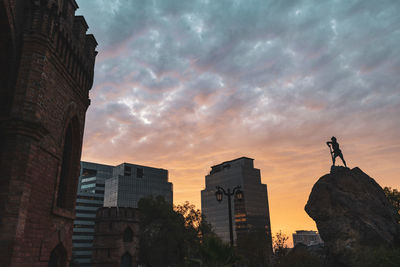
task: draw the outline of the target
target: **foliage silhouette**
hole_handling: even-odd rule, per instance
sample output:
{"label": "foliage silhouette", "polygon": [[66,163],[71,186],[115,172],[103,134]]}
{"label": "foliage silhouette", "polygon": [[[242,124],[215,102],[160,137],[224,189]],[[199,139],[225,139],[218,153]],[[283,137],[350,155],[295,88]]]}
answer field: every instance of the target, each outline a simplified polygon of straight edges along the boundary
{"label": "foliage silhouette", "polygon": [[253,229],[244,233],[238,234],[237,247],[239,254],[242,258],[240,262],[249,267],[256,266],[258,267],[263,266],[268,266],[270,262],[272,249],[271,244],[267,239],[265,231],[258,229]]}
{"label": "foliage silhouette", "polygon": [[306,245],[302,244],[298,244],[285,255],[281,257],[278,263],[273,266],[276,267],[323,267],[324,265],[325,256],[324,251],[318,252],[312,252]]}
{"label": "foliage silhouette", "polygon": [[205,267],[222,266],[233,263],[236,259],[235,254],[232,248],[218,238],[204,218],[199,210],[193,205],[188,202],[174,207],[168,203],[161,197],[150,197],[141,199],[138,204],[140,215],[140,241],[139,260],[140,264],[150,267],[173,266],[201,266]]}
{"label": "foliage silhouette", "polygon": [[398,189],[393,189],[390,187],[384,187],[384,192],[389,201],[395,209],[397,211],[398,217],[398,221],[400,224],[400,191],[396,190]]}
{"label": "foliage silhouette", "polygon": [[217,267],[230,266],[238,260],[238,258],[235,253],[234,249],[227,243],[223,242],[220,238],[215,235],[206,235],[202,241],[200,249],[201,256],[202,262],[204,267]]}
{"label": "foliage silhouette", "polygon": [[279,257],[282,256],[286,255],[288,251],[287,241],[289,238],[290,237],[286,236],[281,230],[273,236],[273,247],[274,255]]}
{"label": "foliage silhouette", "polygon": [[352,266],[357,267],[396,267],[400,266],[400,248],[396,248],[380,247],[376,248],[370,247],[372,248],[363,248],[356,252],[352,260]]}
{"label": "foliage silhouette", "polygon": [[139,201],[138,206],[141,218],[140,221],[140,239],[139,262],[142,264],[150,267],[155,266],[183,266],[185,255],[185,224],[184,217],[172,209],[172,205],[168,203],[161,197],[154,198],[144,198]]}

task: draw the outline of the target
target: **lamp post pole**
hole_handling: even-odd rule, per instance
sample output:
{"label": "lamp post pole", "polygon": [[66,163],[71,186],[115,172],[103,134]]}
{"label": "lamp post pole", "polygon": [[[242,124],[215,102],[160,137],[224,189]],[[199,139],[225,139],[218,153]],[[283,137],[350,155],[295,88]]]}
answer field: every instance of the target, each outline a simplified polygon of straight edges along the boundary
{"label": "lamp post pole", "polygon": [[231,192],[229,187],[226,192],[223,187],[217,186],[216,189],[217,187],[216,197],[218,202],[221,202],[224,194],[225,195],[228,197],[228,208],[229,220],[230,240],[230,245],[233,246],[233,231],[232,220],[231,201],[231,196],[237,195],[236,196],[236,197],[238,200],[242,200],[243,196],[243,192],[240,190],[241,186],[237,186],[233,188],[232,192]]}

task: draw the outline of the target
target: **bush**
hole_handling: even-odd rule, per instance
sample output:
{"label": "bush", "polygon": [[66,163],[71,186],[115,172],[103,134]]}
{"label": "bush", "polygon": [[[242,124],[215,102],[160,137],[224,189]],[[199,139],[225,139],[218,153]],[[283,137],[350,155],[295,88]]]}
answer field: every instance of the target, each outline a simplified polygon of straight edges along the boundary
{"label": "bush", "polygon": [[359,250],[352,258],[352,266],[357,267],[396,267],[400,266],[400,248],[395,248],[380,247],[376,248],[364,248]]}
{"label": "bush", "polygon": [[320,267],[324,266],[324,255],[320,255],[316,253],[309,251],[307,247],[304,245],[298,245],[292,249],[289,253],[284,256],[280,258],[279,262],[274,266],[278,267]]}

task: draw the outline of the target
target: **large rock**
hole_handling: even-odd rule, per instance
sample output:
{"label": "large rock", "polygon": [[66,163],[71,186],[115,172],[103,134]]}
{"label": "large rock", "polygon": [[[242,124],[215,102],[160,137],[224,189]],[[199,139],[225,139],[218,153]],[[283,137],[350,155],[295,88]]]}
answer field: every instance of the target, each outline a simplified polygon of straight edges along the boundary
{"label": "large rock", "polygon": [[355,252],[364,247],[379,246],[397,246],[400,239],[400,228],[397,222],[396,212],[387,199],[381,187],[370,177],[357,167],[351,170],[343,167],[337,167],[332,169],[330,174],[325,175],[318,180],[314,186],[307,202],[305,209],[309,216],[315,220],[321,237],[323,239],[328,250],[331,265],[344,266],[349,265],[349,259]]}

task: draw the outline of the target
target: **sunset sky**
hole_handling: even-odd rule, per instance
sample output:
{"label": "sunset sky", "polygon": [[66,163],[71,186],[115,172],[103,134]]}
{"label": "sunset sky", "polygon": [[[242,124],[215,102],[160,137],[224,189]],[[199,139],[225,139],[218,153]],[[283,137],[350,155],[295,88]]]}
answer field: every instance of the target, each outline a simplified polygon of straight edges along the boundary
{"label": "sunset sky", "polygon": [[78,15],[84,15],[99,44],[95,72],[95,81],[89,96],[92,101],[87,114],[82,160],[114,165],[126,162],[168,169],[170,181],[174,183],[174,203],[179,204],[187,200],[200,207],[200,191],[204,188],[205,176],[213,165],[242,156],[255,158],[255,167],[261,170],[262,181],[268,186],[272,232],[283,231],[289,235],[295,230],[316,230],[315,222],[303,211],[311,189],[319,177],[329,172],[331,161],[328,148],[324,142],[336,135],[349,167],[359,167],[383,186],[400,187],[400,1],[349,1],[192,0],[114,0],[78,0]]}

